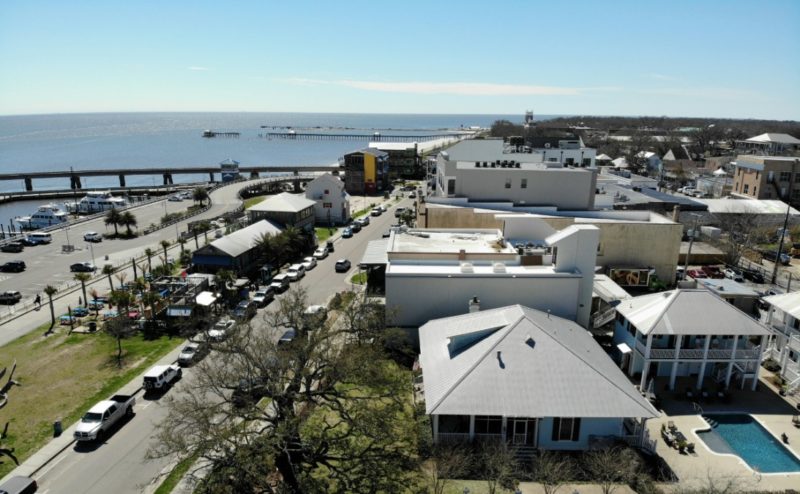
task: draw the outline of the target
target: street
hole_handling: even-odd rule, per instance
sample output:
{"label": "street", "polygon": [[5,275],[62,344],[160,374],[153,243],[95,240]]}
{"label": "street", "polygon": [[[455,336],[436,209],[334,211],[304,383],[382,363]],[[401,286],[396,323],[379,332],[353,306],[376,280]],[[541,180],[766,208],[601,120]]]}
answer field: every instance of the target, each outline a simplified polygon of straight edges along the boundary
{"label": "street", "polygon": [[[39,483],[39,492],[48,494],[99,493],[113,492],[117,494],[147,492],[154,490],[153,481],[163,469],[169,465],[169,459],[145,461],[145,454],[153,440],[156,424],[167,415],[163,399],[145,399],[140,392],[136,397],[135,415],[128,423],[123,425],[103,443],[95,448],[90,448],[70,446],[34,476]],[[397,221],[393,214],[397,205],[408,206],[412,202],[406,199],[398,203],[386,203],[390,210],[379,217],[370,217],[371,223],[350,239],[339,239],[335,241],[335,251],[322,260],[297,283],[307,290],[309,304],[324,304],[335,292],[350,289],[349,278],[359,270],[357,266],[369,240],[377,240]],[[184,370],[184,377],[167,394],[180,393],[183,388],[193,381],[192,367]],[[277,305],[277,300],[260,311],[252,321],[256,328],[264,331],[269,330],[263,316],[264,312]],[[343,258],[350,259],[354,269],[347,273],[336,273],[333,268],[336,261]],[[163,362],[173,360],[177,352],[172,352]]]}

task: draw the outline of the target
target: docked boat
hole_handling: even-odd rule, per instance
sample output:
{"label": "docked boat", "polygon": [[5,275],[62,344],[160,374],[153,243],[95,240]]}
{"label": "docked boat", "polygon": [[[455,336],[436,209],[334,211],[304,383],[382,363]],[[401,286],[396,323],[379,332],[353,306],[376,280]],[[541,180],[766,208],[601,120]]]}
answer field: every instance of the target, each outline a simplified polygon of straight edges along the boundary
{"label": "docked boat", "polygon": [[22,229],[33,230],[60,224],[67,223],[69,219],[68,213],[62,210],[56,204],[46,204],[39,207],[35,213],[29,216],[20,217],[16,220]]}
{"label": "docked boat", "polygon": [[115,197],[108,191],[91,191],[79,201],[75,202],[69,202],[65,203],[65,207],[70,213],[89,214],[106,211],[111,209],[124,207],[126,204],[125,200],[119,197]]}

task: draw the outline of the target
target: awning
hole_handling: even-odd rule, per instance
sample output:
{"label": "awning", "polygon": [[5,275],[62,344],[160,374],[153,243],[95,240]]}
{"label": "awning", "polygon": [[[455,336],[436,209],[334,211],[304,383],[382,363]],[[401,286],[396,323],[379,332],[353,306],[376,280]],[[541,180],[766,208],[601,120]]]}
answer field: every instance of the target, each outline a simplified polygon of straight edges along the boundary
{"label": "awning", "polygon": [[389,239],[377,240],[369,241],[365,250],[365,252],[359,264],[368,266],[385,265],[388,263],[387,251]]}
{"label": "awning", "polygon": [[622,354],[632,353],[632,349],[625,343],[621,343],[617,345],[617,347]]}
{"label": "awning", "polygon": [[215,302],[217,298],[213,292],[205,291],[197,295],[195,301],[198,305],[205,306],[209,306]]}

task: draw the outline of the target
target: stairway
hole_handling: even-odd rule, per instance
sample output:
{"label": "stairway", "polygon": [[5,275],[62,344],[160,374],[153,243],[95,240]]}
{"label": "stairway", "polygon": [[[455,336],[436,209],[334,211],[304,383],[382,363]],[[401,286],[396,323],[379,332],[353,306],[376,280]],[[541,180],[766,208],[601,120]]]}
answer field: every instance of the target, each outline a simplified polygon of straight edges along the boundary
{"label": "stairway", "polygon": [[702,415],[703,419],[707,422],[712,429],[717,428],[719,424],[718,423],[717,421],[711,418],[706,415]]}

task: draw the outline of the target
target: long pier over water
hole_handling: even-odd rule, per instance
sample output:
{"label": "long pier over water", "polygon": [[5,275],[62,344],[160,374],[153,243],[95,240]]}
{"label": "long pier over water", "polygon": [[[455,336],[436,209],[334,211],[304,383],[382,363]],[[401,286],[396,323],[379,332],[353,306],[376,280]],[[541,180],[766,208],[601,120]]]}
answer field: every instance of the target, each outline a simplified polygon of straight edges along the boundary
{"label": "long pier over water", "polygon": [[463,136],[454,133],[442,134],[414,135],[386,135],[378,133],[370,134],[311,133],[279,132],[269,132],[264,135],[269,139],[312,140],[313,141],[357,141],[380,142],[420,142],[441,139],[457,139]]}
{"label": "long pier over water", "polygon": [[[97,176],[118,176],[120,187],[126,187],[125,177],[133,175],[144,175],[149,176],[162,175],[163,185],[172,185],[174,175],[208,174],[210,183],[215,181],[215,175],[223,172],[219,166],[192,166],[177,168],[160,168],[122,169],[118,168],[58,171],[5,173],[0,175],[0,181],[19,180],[24,180],[26,192],[33,192],[33,180],[38,179],[69,178],[69,189],[78,190],[82,189],[81,178]],[[319,166],[321,165],[305,166],[298,165],[290,166],[239,166],[239,173],[244,174],[252,178],[259,178],[260,174],[277,173],[291,173],[295,175],[305,172],[331,172],[339,170],[338,165]],[[21,170],[25,166],[19,166]]]}

